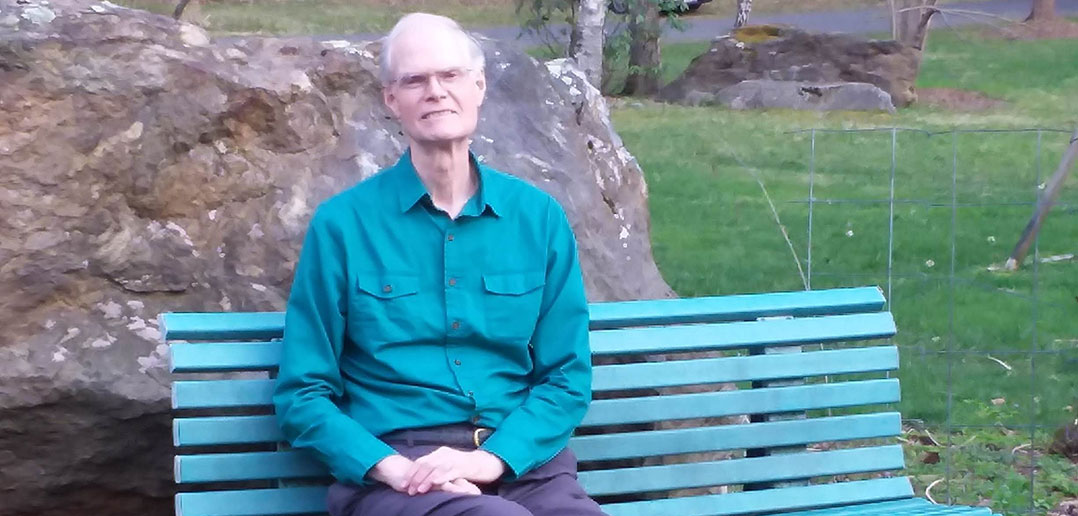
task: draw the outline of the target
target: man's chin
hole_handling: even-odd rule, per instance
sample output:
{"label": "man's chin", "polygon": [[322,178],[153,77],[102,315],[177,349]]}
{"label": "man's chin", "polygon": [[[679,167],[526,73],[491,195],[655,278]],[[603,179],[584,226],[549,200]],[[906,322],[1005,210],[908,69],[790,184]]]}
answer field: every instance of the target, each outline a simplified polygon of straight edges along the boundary
{"label": "man's chin", "polygon": [[473,132],[469,132],[458,130],[447,131],[428,131],[413,135],[411,139],[416,143],[433,146],[448,145],[463,141],[468,141],[471,139]]}

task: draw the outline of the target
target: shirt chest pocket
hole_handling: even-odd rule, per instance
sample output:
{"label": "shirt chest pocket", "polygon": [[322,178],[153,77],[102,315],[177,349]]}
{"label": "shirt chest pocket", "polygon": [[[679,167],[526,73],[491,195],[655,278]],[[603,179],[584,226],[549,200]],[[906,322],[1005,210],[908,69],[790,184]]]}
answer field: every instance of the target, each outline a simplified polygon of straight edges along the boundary
{"label": "shirt chest pocket", "polygon": [[351,333],[361,342],[385,343],[406,341],[416,338],[422,326],[422,310],[418,276],[403,274],[358,274],[356,278],[355,286],[350,303],[348,319]]}
{"label": "shirt chest pocket", "polygon": [[486,326],[486,334],[494,339],[508,343],[527,344],[535,329],[540,312],[545,282],[545,270],[515,273],[489,273],[483,275],[483,286],[484,318]]}

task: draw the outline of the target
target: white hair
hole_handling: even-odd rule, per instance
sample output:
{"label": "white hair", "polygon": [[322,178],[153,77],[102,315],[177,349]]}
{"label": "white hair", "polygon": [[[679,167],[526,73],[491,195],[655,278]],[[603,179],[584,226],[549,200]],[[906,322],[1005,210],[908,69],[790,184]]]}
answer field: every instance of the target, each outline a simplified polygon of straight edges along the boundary
{"label": "white hair", "polygon": [[472,68],[478,71],[485,69],[485,58],[481,47],[475,39],[461,28],[459,24],[450,18],[443,16],[417,12],[403,16],[382,40],[382,46],[380,56],[380,79],[384,86],[389,84],[395,79],[391,75],[393,70],[392,57],[392,48],[399,35],[415,25],[428,23],[440,26],[460,36],[467,49]]}

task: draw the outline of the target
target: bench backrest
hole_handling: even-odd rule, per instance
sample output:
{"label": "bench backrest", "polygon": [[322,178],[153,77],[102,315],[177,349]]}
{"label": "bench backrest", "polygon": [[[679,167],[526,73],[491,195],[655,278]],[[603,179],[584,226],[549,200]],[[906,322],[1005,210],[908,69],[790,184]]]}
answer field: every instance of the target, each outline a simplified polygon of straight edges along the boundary
{"label": "bench backrest", "polygon": [[[899,401],[899,384],[886,373],[898,368],[898,349],[885,342],[865,342],[894,335],[895,324],[877,287],[787,293],[591,304],[591,347],[595,356],[619,356],[631,363],[595,366],[593,388],[599,399],[605,393],[631,391],[628,397],[595,400],[571,446],[583,464],[580,480],[590,494],[602,501],[621,496],[603,507],[611,516],[662,515],[727,515],[779,511],[908,498],[913,494],[908,479],[887,473],[904,467],[902,451],[898,444],[878,442],[901,433],[900,414],[879,406]],[[162,331],[171,344],[173,385],[175,476],[183,491],[176,496],[177,516],[273,515],[323,513],[327,470],[305,453],[284,446],[270,403],[283,326],[283,313],[163,314]],[[715,425],[715,417],[749,416],[743,424]],[[590,435],[588,428],[613,425],[629,430]],[[740,388],[723,392],[713,387],[732,382]],[[729,486],[731,494],[713,494],[717,486]],[[704,455],[713,452],[729,452],[731,459]],[[671,491],[676,496],[655,497],[648,494]],[[623,501],[637,494],[640,501]]]}

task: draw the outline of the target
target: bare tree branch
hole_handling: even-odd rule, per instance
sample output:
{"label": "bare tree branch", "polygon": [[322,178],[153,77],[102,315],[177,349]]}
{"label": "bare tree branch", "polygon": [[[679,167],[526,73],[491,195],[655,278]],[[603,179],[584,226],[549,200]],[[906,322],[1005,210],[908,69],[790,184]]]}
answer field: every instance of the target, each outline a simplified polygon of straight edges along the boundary
{"label": "bare tree branch", "polygon": [[1065,180],[1074,164],[1078,159],[1078,129],[1076,129],[1072,136],[1070,143],[1056,171],[1048,182],[1036,205],[1033,216],[1025,228],[1020,238],[1005,265],[1006,270],[1017,270],[1022,264],[1033,242],[1036,238],[1043,222],[1061,192]]}
{"label": "bare tree branch", "polygon": [[173,15],[174,19],[179,20],[181,17],[183,12],[191,0],[181,0],[177,6],[174,11]]}

